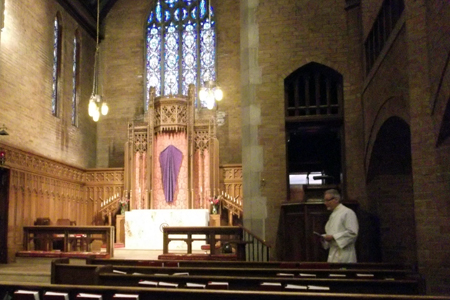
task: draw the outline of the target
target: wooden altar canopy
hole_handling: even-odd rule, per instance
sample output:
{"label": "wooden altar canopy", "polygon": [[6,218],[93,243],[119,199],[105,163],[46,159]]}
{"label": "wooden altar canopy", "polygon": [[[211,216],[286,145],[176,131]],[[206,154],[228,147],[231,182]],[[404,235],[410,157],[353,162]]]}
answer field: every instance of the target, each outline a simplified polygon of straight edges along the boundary
{"label": "wooden altar canopy", "polygon": [[211,196],[219,193],[219,158],[218,141],[216,137],[216,122],[215,111],[195,107],[195,88],[192,84],[189,88],[188,96],[173,95],[169,96],[156,97],[154,88],[150,89],[148,110],[144,115],[143,120],[130,122],[128,126],[128,139],[125,146],[125,160],[124,193],[130,200],[130,209],[209,209],[209,200]]}

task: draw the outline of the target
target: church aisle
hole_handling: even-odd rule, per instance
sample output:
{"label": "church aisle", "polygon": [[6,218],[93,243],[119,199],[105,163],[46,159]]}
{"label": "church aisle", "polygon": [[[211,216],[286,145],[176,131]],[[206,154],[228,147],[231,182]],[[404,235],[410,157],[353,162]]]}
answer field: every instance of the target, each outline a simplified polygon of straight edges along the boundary
{"label": "church aisle", "polygon": [[[16,262],[7,264],[0,264],[0,282],[27,282],[46,283],[50,283],[51,261],[55,258],[25,257],[16,257]],[[162,250],[131,250],[123,248],[117,248],[113,250],[115,254],[114,258],[121,259],[136,259],[157,260],[159,255],[162,254]],[[84,264],[86,260],[82,259],[70,259],[70,264]]]}

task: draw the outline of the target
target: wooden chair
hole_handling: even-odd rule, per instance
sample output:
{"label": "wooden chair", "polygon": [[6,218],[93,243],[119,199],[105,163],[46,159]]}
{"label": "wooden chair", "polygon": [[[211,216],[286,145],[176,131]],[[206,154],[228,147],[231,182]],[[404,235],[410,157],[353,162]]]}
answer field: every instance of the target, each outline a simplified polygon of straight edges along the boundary
{"label": "wooden chair", "polygon": [[[83,239],[87,236],[84,234],[70,234],[68,238],[69,238],[70,251],[76,250],[80,250],[84,247],[82,245],[83,243]],[[53,249],[56,249],[63,250],[64,247],[63,242],[64,238],[64,234],[54,234],[53,237],[54,242],[53,243]],[[56,225],[65,226],[76,226],[76,222],[69,219],[59,219],[56,221]]]}
{"label": "wooden chair", "polygon": [[[34,249],[37,250],[43,251],[47,251],[51,250],[51,239],[46,235],[39,235],[34,237]],[[34,225],[50,225],[51,221],[49,217],[40,217],[42,218],[37,218],[34,223]]]}

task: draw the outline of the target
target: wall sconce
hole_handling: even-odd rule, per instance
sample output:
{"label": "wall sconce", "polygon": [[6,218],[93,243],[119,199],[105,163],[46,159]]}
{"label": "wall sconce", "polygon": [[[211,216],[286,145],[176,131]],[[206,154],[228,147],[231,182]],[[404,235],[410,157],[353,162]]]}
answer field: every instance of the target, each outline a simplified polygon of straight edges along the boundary
{"label": "wall sconce", "polygon": [[7,129],[5,125],[3,123],[3,125],[0,129],[0,135],[3,136],[9,135],[9,134],[6,129]]}

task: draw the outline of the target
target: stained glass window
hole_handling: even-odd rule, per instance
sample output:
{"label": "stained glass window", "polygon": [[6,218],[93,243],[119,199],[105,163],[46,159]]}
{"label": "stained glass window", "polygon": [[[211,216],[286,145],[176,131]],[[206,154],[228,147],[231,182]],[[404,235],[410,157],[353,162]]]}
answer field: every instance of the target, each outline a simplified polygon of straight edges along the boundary
{"label": "stained glass window", "polygon": [[52,75],[53,79],[52,90],[52,112],[54,116],[58,116],[58,85],[60,69],[61,51],[61,31],[62,31],[60,23],[60,18],[58,14],[54,20],[54,29],[53,52],[53,70]]}
{"label": "stained glass window", "polygon": [[79,72],[80,50],[80,41],[78,29],[75,33],[73,43],[73,64],[72,87],[72,115],[71,119],[72,121],[72,125],[77,126],[78,124],[78,99],[79,77]]}
{"label": "stained glass window", "polygon": [[159,0],[148,18],[146,37],[146,85],[147,89],[145,105],[146,110],[148,106],[148,91],[151,87],[155,87],[157,96],[182,94],[187,95],[189,85],[194,84],[198,89],[204,81],[216,80],[216,46],[215,23],[213,9],[208,6],[207,0]]}

